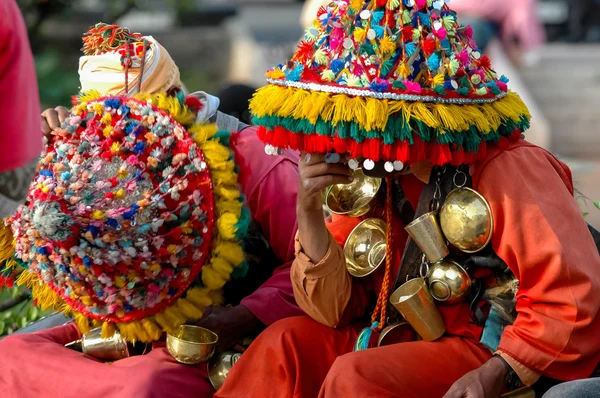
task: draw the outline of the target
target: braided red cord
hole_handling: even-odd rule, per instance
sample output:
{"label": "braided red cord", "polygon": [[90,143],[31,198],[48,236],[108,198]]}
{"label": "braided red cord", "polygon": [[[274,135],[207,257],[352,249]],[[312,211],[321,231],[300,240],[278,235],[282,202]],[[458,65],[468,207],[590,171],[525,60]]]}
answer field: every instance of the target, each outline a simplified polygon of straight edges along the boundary
{"label": "braided red cord", "polygon": [[385,212],[387,228],[386,257],[386,262],[384,278],[376,306],[371,318],[372,324],[379,316],[379,324],[376,330],[380,331],[385,327],[387,311],[387,305],[386,305],[389,293],[391,280],[391,271],[393,258],[392,225],[393,197],[392,199],[392,178],[386,178],[386,191]]}

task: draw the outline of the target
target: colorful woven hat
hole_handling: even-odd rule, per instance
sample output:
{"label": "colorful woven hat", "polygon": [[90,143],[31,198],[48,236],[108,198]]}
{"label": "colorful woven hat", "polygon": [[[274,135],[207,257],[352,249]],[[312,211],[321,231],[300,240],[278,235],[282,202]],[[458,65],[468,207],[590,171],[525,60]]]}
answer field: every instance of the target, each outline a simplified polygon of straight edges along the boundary
{"label": "colorful woven hat", "polygon": [[398,161],[409,164],[429,159],[435,165],[450,163],[457,165],[472,162],[485,153],[485,143],[497,143],[504,137],[518,137],[529,126],[530,114],[518,95],[506,89],[508,80],[493,71],[488,57],[483,55],[472,38],[472,28],[460,26],[455,13],[449,9],[444,0],[334,0],[326,7],[321,7],[312,26],[308,27],[291,61],[267,72],[268,85],[257,92],[250,104],[262,139],[269,145],[267,152],[276,153],[278,148],[290,148],[320,153],[335,152],[378,161]]}
{"label": "colorful woven hat", "polygon": [[110,336],[117,328],[127,340],[147,342],[158,339],[164,331],[172,331],[182,323],[199,319],[207,306],[222,303],[221,289],[233,272],[244,273],[244,255],[240,244],[249,223],[249,215],[243,204],[232,154],[228,146],[228,132],[217,132],[216,126],[193,124],[195,117],[177,98],[164,95],[140,94],[134,97],[102,96],[94,92],[83,95],[61,128],[54,131],[44,152],[26,203],[9,222],[14,240],[6,226],[1,232],[0,259],[5,279],[17,278],[17,283],[30,288],[38,305],[43,308],[52,308],[74,317],[82,332],[102,324],[104,336]]}

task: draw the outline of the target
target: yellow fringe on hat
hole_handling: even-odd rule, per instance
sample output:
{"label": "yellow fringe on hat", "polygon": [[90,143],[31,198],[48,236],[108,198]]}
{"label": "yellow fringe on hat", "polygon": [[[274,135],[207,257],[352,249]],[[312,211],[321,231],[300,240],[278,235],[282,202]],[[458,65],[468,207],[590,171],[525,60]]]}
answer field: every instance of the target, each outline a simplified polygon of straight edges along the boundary
{"label": "yellow fringe on hat", "polygon": [[[200,319],[206,308],[212,305],[223,305],[222,287],[230,278],[234,268],[243,265],[245,258],[241,243],[236,238],[238,223],[242,223],[243,203],[232,153],[228,146],[222,144],[217,136],[218,128],[214,125],[195,124],[186,129],[201,150],[211,174],[216,208],[216,226],[212,242],[211,259],[202,268],[201,277],[205,287],[192,287],[171,306],[152,316],[133,322],[114,323],[89,318],[71,307],[33,272],[23,272],[17,280],[17,284],[26,286],[31,289],[38,306],[43,309],[52,309],[73,317],[75,322],[82,333],[87,333],[91,328],[102,327],[102,338],[110,338],[117,330],[126,341],[152,342],[158,340],[164,331],[174,334],[180,325]],[[176,98],[161,94],[149,94],[141,93],[133,97],[137,99],[147,101],[167,112],[183,126],[190,125],[195,119],[195,115]],[[11,258],[14,253],[14,241],[10,229],[2,224],[0,228],[0,261]],[[99,92],[93,91],[82,94],[80,104],[74,107],[74,112],[81,112],[86,109],[88,102],[103,97]]]}
{"label": "yellow fringe on hat", "polygon": [[348,96],[343,94],[333,94],[275,85],[267,85],[256,92],[250,103],[250,109],[255,117],[275,116],[309,120],[314,126],[319,118],[333,125],[343,122],[352,122],[368,131],[384,131],[391,115],[402,113],[406,121],[412,118],[424,123],[429,127],[457,132],[469,130],[470,126],[476,126],[479,131],[486,133],[498,130],[503,120],[520,121],[522,117],[530,118],[529,111],[519,96],[513,92],[508,92],[506,96],[494,102],[489,103],[461,105],[421,102],[401,101]]}

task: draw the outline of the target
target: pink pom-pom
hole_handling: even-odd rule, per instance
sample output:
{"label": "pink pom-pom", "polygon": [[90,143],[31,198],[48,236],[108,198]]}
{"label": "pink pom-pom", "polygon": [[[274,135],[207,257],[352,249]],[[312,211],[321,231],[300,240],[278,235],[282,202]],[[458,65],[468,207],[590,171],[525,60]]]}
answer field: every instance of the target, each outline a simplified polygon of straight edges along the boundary
{"label": "pink pom-pom", "polygon": [[447,36],[447,32],[443,27],[436,31],[435,30],[435,34],[440,40],[444,40]]}
{"label": "pink pom-pom", "polygon": [[469,25],[464,29],[464,33],[467,37],[472,38],[473,36],[473,30],[471,26]]}
{"label": "pink pom-pom", "polygon": [[404,84],[406,88],[406,91],[412,93],[419,94],[422,92],[422,88],[419,83],[414,82],[410,81],[405,81]]}
{"label": "pink pom-pom", "polygon": [[462,50],[458,55],[458,58],[460,62],[464,65],[468,64],[469,62],[469,56],[467,51],[466,50]]}
{"label": "pink pom-pom", "polygon": [[420,10],[424,9],[427,5],[427,0],[416,0],[416,5],[418,10]]}
{"label": "pink pom-pom", "polygon": [[498,87],[501,91],[506,92],[508,91],[508,87],[507,84],[501,81],[497,81],[497,83],[496,83]]}

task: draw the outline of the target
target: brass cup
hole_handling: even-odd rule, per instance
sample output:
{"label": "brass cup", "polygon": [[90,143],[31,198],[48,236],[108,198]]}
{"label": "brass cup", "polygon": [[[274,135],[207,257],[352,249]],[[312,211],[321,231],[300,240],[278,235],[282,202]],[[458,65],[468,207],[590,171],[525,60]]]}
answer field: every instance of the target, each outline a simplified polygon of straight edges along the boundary
{"label": "brass cup", "polygon": [[80,351],[89,356],[100,361],[107,362],[113,362],[122,359],[128,358],[130,355],[127,343],[124,339],[121,338],[119,333],[115,333],[111,338],[105,339],[101,338],[102,328],[96,328],[84,335],[83,335],[81,339],[64,346]]}
{"label": "brass cup", "polygon": [[387,230],[386,222],[378,218],[370,218],[365,220],[355,227],[348,237],[344,246],[344,253],[346,260],[346,266],[349,273],[355,277],[364,277],[372,273],[384,262],[386,254]]}
{"label": "brass cup", "polygon": [[440,222],[441,228],[445,236],[450,243],[462,251],[468,253],[475,253],[480,251],[488,245],[492,237],[493,225],[493,216],[488,202],[481,194],[474,190],[469,188],[457,188],[450,192],[446,198],[440,210]]}
{"label": "brass cup", "polygon": [[428,275],[428,283],[430,292],[435,300],[448,304],[454,304],[463,301],[470,290],[471,286],[471,279],[467,272],[462,266],[455,262],[450,260],[443,260],[431,266]]}
{"label": "brass cup", "polygon": [[207,329],[201,327],[190,325],[181,325],[174,335],[167,334],[166,346],[169,352],[177,362],[185,364],[195,364],[206,361],[212,357],[215,351],[216,344],[218,340],[218,336],[213,332]]}
{"label": "brass cup", "polygon": [[411,325],[424,341],[433,341],[441,337],[445,332],[445,327],[442,318],[428,289],[426,281],[422,278],[415,278],[405,283],[393,292],[390,298],[390,303],[403,315],[407,322]]}
{"label": "brass cup", "polygon": [[380,334],[378,341],[378,346],[382,346],[404,342],[416,341],[419,338],[417,334],[408,322],[402,321],[388,326],[383,329]]}
{"label": "brass cup", "polygon": [[325,193],[325,204],[328,210],[332,213],[342,215],[347,215],[353,217],[359,217],[370,211],[370,203],[377,194],[382,184],[382,179],[366,176],[361,169],[356,169],[353,174],[353,181],[348,184],[339,184],[328,187]]}
{"label": "brass cup", "polygon": [[440,261],[443,259],[450,253],[445,239],[439,226],[435,212],[429,212],[419,217],[405,227],[406,230],[427,258],[430,263],[435,263]]}
{"label": "brass cup", "polygon": [[208,374],[210,382],[215,390],[219,390],[224,383],[228,374],[237,361],[238,361],[242,354],[237,352],[227,351],[229,352],[224,352],[211,358],[208,364]]}

